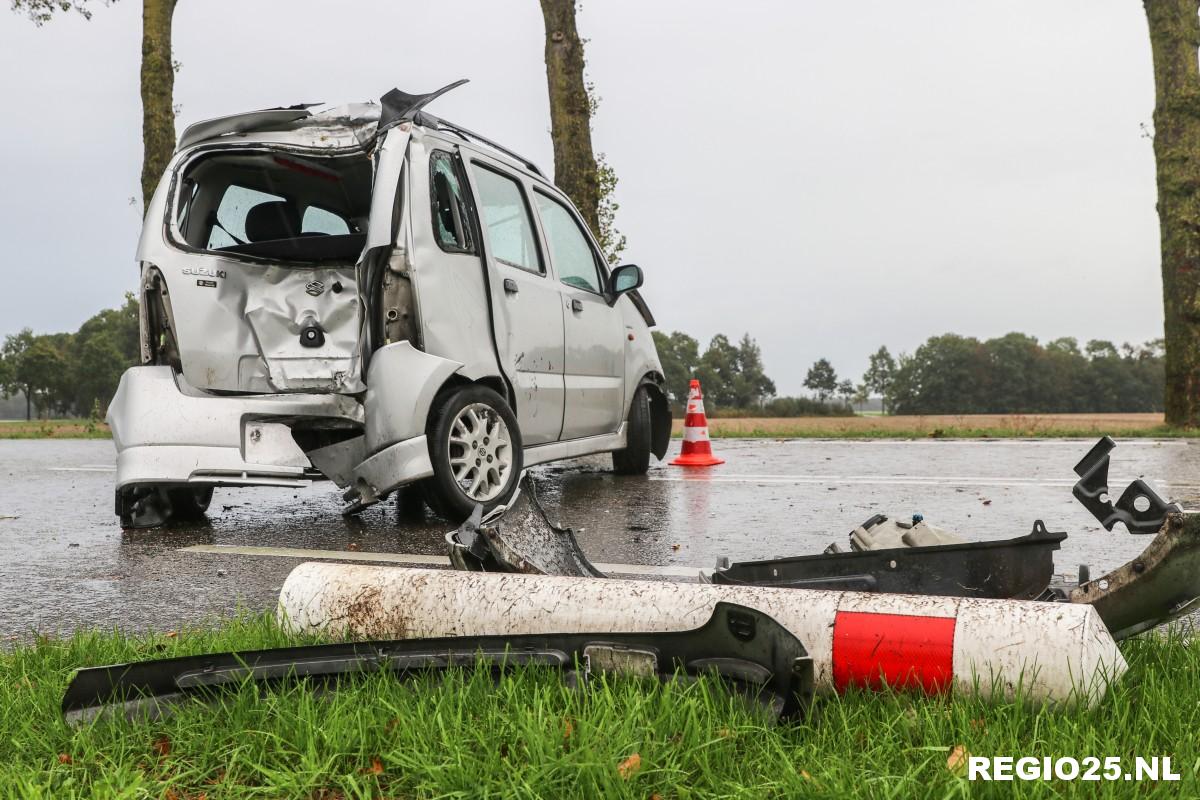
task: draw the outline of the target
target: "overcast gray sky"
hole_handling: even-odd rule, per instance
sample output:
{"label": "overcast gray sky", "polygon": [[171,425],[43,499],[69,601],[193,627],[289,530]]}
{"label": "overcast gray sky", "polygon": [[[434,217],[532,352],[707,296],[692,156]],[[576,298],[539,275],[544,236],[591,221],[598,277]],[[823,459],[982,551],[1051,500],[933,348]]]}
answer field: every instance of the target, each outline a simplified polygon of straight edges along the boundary
{"label": "overcast gray sky", "polygon": [[[593,140],[620,176],[618,226],[629,238],[626,260],[646,269],[646,296],[663,330],[681,329],[705,342],[716,332],[756,336],[781,393],[800,393],[806,368],[822,355],[855,380],[878,345],[909,352],[929,336],[950,331],[987,338],[1017,329],[1045,340],[1060,336],[1138,341],[1161,336],[1162,320],[1152,145],[1140,126],[1151,124],[1154,87],[1142,4],[1131,0],[1047,0],[882,2],[585,0],[580,19],[592,79],[602,99]],[[0,8],[0,63],[6,108],[0,130],[1,332],[70,330],[136,285],[134,250],[140,227],[140,2],[122,0],[86,21],[66,15],[41,28]],[[553,167],[538,0],[448,3],[181,0],[175,17],[178,129],[202,118],[295,102],[373,100],[392,87],[425,92],[462,76],[472,80],[431,109]]]}

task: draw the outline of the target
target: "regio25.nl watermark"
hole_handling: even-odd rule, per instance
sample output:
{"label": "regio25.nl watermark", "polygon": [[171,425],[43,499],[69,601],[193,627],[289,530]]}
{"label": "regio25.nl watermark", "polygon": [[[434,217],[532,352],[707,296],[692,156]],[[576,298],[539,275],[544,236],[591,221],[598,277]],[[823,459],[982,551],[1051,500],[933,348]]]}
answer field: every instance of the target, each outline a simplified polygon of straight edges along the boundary
{"label": "regio25.nl watermark", "polygon": [[1075,781],[1180,781],[1180,774],[1173,770],[1171,756],[1136,757],[1129,761],[1117,756],[1104,757],[1088,756],[1083,758],[1046,756],[1042,757],[978,756],[970,755],[967,760],[966,777],[972,781],[1048,781],[1052,780]]}

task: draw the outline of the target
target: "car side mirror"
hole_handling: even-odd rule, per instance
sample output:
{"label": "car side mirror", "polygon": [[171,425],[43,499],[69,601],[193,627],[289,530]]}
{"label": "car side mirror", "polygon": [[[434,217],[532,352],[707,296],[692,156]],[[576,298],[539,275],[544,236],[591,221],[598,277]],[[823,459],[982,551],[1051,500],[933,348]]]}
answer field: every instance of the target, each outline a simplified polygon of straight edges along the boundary
{"label": "car side mirror", "polygon": [[614,300],[621,295],[634,290],[642,286],[645,277],[639,266],[632,264],[626,264],[615,269],[610,276],[611,293]]}

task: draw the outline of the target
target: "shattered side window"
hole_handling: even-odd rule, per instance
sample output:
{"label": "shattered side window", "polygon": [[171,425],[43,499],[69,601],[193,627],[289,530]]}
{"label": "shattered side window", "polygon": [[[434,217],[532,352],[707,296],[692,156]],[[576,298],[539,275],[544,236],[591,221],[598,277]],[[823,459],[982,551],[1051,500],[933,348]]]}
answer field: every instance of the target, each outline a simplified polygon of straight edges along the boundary
{"label": "shattered side window", "polygon": [[522,189],[515,180],[473,163],[472,168],[479,195],[477,199],[478,209],[488,233],[488,239],[494,258],[508,265],[539,274],[543,272],[540,257],[535,243],[532,222]]}
{"label": "shattered side window", "polygon": [[198,189],[198,185],[194,180],[189,178],[184,181],[181,186],[181,195],[177,220],[178,225],[186,239],[189,229],[189,224],[192,218],[191,212],[194,199]]}
{"label": "shattered side window", "polygon": [[247,242],[245,223],[250,209],[263,203],[283,201],[282,197],[236,185],[230,185],[225,192],[216,213],[216,222],[211,231],[206,248],[210,250],[233,246]]}
{"label": "shattered side window", "polygon": [[189,247],[222,254],[290,263],[355,262],[362,251],[371,198],[372,163],[364,153],[334,156],[308,155],[256,147],[200,155],[185,164],[176,192],[177,228],[171,240]]}
{"label": "shattered side window", "polygon": [[440,247],[447,252],[473,253],[467,205],[464,201],[461,184],[451,154],[441,151],[434,151],[430,157],[431,201],[434,233]]}

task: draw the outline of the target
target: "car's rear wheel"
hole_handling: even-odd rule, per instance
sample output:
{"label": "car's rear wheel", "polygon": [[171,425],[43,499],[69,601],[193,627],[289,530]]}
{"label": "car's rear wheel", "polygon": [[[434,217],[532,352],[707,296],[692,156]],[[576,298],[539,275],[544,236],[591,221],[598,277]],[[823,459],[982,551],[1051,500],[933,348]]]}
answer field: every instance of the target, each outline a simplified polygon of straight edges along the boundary
{"label": "car's rear wheel", "polygon": [[422,482],[422,489],[431,508],[455,524],[466,519],[477,505],[482,505],[485,512],[508,501],[517,485],[523,464],[522,443],[515,416],[505,400],[494,391],[484,386],[473,385],[449,391],[436,403],[427,431],[429,449],[434,475]]}
{"label": "car's rear wheel", "polygon": [[650,404],[649,394],[645,387],[639,387],[635,392],[631,405],[626,432],[626,447],[622,450],[612,452],[613,471],[618,474],[628,475],[645,474],[649,469],[652,439]]}

